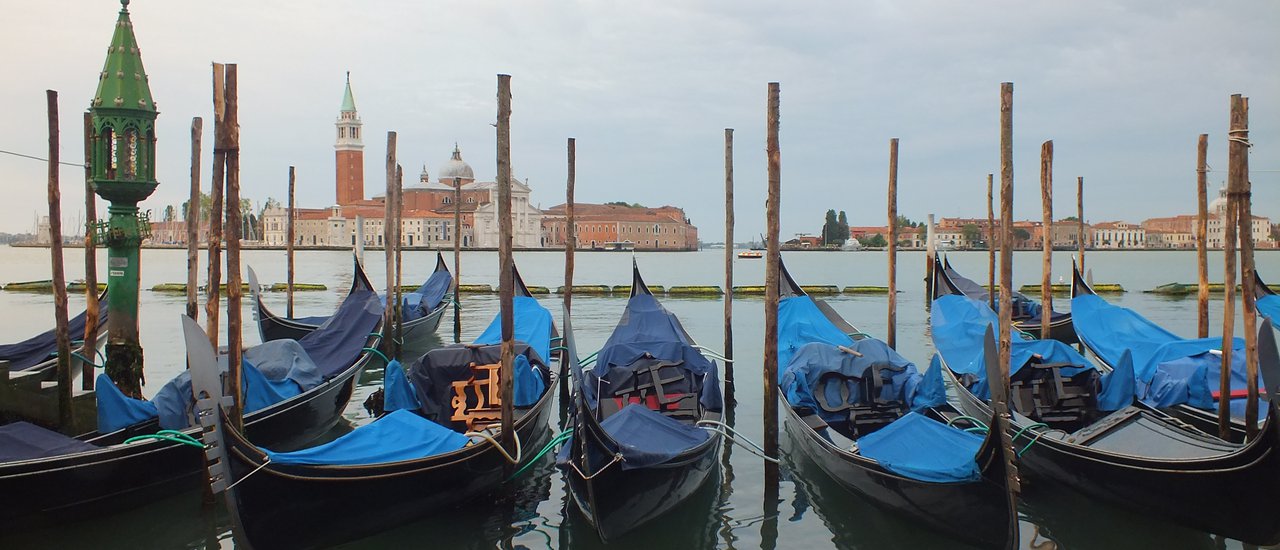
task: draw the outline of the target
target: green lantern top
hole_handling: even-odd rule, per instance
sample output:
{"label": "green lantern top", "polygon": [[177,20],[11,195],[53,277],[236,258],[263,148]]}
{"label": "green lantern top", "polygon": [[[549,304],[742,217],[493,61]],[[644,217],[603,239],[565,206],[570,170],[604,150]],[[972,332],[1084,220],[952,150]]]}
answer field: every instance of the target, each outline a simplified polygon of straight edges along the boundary
{"label": "green lantern top", "polygon": [[153,118],[156,108],[151,93],[127,7],[130,0],[121,0],[122,5],[103,69],[99,76],[99,84],[91,106],[96,109],[117,109],[149,112]]}

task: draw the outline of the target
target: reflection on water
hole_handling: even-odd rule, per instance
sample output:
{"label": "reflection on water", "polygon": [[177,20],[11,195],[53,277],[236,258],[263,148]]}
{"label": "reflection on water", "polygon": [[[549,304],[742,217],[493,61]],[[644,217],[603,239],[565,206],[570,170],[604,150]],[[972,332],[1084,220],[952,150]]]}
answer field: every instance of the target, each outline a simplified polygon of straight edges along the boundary
{"label": "reflection on water", "polygon": [[[840,487],[800,453],[788,454],[790,437],[784,434],[782,479],[775,490],[765,486],[763,460],[726,443],[722,448],[720,474],[673,513],[607,548],[811,548],[815,549],[958,548],[962,545],[878,509]],[[381,534],[347,544],[343,548],[384,548],[389,547],[570,549],[606,547],[566,499],[564,480],[549,456],[498,493]],[[222,507],[202,508],[199,492],[189,492],[121,513],[104,504],[95,515],[65,526],[41,527],[0,533],[0,548],[230,548],[229,523]],[[1211,537],[1084,498],[1069,490],[1029,484],[1023,504],[1022,547],[1038,550],[1112,548],[1242,548],[1236,541],[1216,542]],[[1195,302],[1133,292],[1171,281],[1195,281],[1194,253],[1092,253],[1088,259],[1098,281],[1119,282],[1132,292],[1108,299],[1142,313],[1185,337],[1196,333]],[[752,441],[761,442],[762,300],[741,297],[733,304],[738,405],[724,419]],[[142,291],[141,316],[150,395],[182,368],[181,336],[174,320],[183,310],[185,297]],[[908,253],[899,255],[898,344],[903,356],[925,366],[932,352],[924,311],[922,257]],[[883,253],[788,253],[788,266],[796,277],[813,284],[885,284]],[[297,294],[298,316],[332,313],[350,281],[350,255],[344,252],[303,252],[298,255],[298,281],[329,284],[329,291]],[[722,273],[722,250],[702,253],[660,253],[635,255],[653,285],[717,284]],[[618,321],[626,300],[611,297],[575,296],[574,323],[580,353],[594,352]],[[0,341],[30,336],[34,319],[51,319],[51,296],[0,291]],[[663,299],[697,341],[722,342],[723,304],[719,299]],[[882,337],[887,328],[884,296],[836,296],[829,300],[833,308],[863,331]],[[575,279],[586,284],[628,284],[631,254],[580,254]],[[0,248],[0,282],[48,278],[47,250]],[[143,288],[162,282],[185,280],[185,252],[148,250],[144,254]],[[555,287],[564,275],[561,253],[519,253],[515,256],[528,283]],[[360,403],[381,384],[383,365],[375,364],[363,375],[339,426],[325,436],[329,439],[370,420]],[[483,330],[497,310],[497,296],[469,295],[462,297],[462,340],[469,341]],[[496,254],[463,253],[463,282],[496,284]],[[245,251],[245,262],[255,267],[264,283],[284,280],[282,251]],[[405,281],[424,280],[434,266],[434,253],[406,252]],[[1017,283],[1039,281],[1039,253],[1015,254]],[[986,253],[953,253],[950,260],[963,272],[986,273]],[[738,284],[759,284],[763,279],[763,263],[739,262],[734,269]],[[1280,273],[1280,254],[1262,253],[1257,257],[1260,273]],[[452,313],[447,313],[435,342],[452,341]],[[284,312],[284,294],[267,292],[265,298],[273,311]],[[559,320],[561,308],[558,296],[538,297]],[[380,262],[372,262],[369,275],[372,281],[383,281]],[[1070,265],[1062,254],[1055,257],[1055,278]],[[68,279],[73,279],[80,252],[75,250],[68,263]],[[1211,307],[1211,326],[1220,326],[1221,303]],[[386,505],[370,494],[368,501],[348,503],[352,507]],[[82,308],[83,297],[71,296],[71,309]],[[245,333],[247,344],[257,343],[256,329]],[[401,360],[411,362],[418,351],[406,351]],[[253,312],[245,306],[246,324],[252,326]],[[333,521],[342,521],[342,510],[333,510]],[[1054,306],[1066,309],[1068,301],[1059,299]]]}

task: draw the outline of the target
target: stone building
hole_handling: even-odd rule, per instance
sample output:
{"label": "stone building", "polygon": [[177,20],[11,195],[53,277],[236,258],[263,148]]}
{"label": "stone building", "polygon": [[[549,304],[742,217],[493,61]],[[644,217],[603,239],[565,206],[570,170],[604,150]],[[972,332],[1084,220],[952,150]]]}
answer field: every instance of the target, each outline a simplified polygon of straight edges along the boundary
{"label": "stone building", "polygon": [[1146,244],[1145,230],[1139,225],[1126,222],[1116,221],[1114,222],[1103,222],[1093,225],[1093,247],[1099,249],[1136,249],[1145,248]]}
{"label": "stone building", "polygon": [[[698,233],[681,208],[670,206],[652,208],[605,204],[575,203],[575,223],[578,249],[599,249],[612,248],[614,243],[630,243],[637,250],[671,250],[678,251],[698,249]],[[545,247],[564,247],[567,225],[565,205],[561,204],[550,208],[543,213],[542,224]]]}

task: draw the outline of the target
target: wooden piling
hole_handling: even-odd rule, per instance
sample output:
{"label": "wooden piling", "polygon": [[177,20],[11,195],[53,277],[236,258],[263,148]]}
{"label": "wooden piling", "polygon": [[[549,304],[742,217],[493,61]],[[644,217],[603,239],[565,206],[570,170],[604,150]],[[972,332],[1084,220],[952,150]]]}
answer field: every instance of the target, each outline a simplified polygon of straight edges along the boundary
{"label": "wooden piling", "polygon": [[[403,242],[403,202],[402,198],[403,184],[403,167],[397,164],[396,174],[393,235],[395,275],[394,280],[394,334],[392,351],[398,359],[403,349],[403,284],[402,280],[403,272],[402,260]],[[392,299],[389,294],[388,299]]]}
{"label": "wooden piling", "polygon": [[1084,218],[1083,195],[1083,177],[1078,175],[1077,182],[1077,233],[1078,255],[1079,268],[1082,272],[1086,269],[1085,264],[1086,235]]}
{"label": "wooden piling", "polygon": [[287,317],[294,318],[295,269],[295,210],[296,206],[295,187],[295,180],[296,172],[294,166],[290,166],[288,172],[287,222],[286,229],[287,297]]}
{"label": "wooden piling", "polygon": [[[765,282],[766,289],[764,313],[765,317],[763,373],[764,406],[763,410],[764,454],[770,457],[777,457],[779,448],[777,397],[778,379],[778,322],[780,254],[779,244],[780,182],[779,110],[780,106],[780,88],[778,82],[772,82],[768,84],[766,149],[767,159],[767,186],[766,220],[767,224]],[[778,466],[766,460],[765,467],[766,486],[776,485],[778,481]]]}
{"label": "wooden piling", "polygon": [[1043,142],[1041,152],[1041,173],[1040,177],[1042,204],[1042,252],[1041,311],[1041,324],[1040,339],[1049,339],[1051,331],[1050,314],[1052,310],[1052,244],[1053,240],[1052,225],[1052,193],[1053,141]]}
{"label": "wooden piling", "polygon": [[[86,320],[82,351],[84,357],[92,358],[96,356],[97,338],[99,331],[100,310],[96,263],[96,197],[92,180],[92,115],[86,111],[83,115],[84,147],[85,194],[86,224],[84,230]],[[88,361],[82,361],[81,389],[86,390],[94,390],[94,365]]]}
{"label": "wooden piling", "polygon": [[1208,134],[1201,134],[1198,139],[1197,154],[1197,184],[1198,210],[1196,225],[1197,264],[1199,281],[1198,288],[1198,338],[1207,338],[1209,334],[1209,289],[1207,259],[1207,162]]}
{"label": "wooden piling", "polygon": [[228,384],[235,394],[235,405],[231,414],[232,421],[238,428],[243,429],[242,376],[241,369],[242,349],[242,282],[240,252],[240,239],[242,234],[239,173],[239,148],[237,64],[227,64],[225,71],[225,115],[223,119],[226,157],[225,175],[226,187],[226,234],[228,289],[227,301],[228,317]]}
{"label": "wooden piling", "polygon": [[353,253],[355,254],[357,261],[361,264],[362,268],[367,265],[365,261],[365,240],[366,238],[364,217],[358,213],[355,218],[356,227],[355,228],[355,244],[353,248]]}
{"label": "wooden piling", "polygon": [[461,195],[460,191],[461,179],[455,176],[454,181],[453,201],[454,205],[454,241],[453,245],[454,251],[453,274],[454,280],[453,297],[454,301],[453,316],[454,326],[453,335],[455,344],[460,342],[461,331],[460,310],[460,294],[459,290],[461,282],[460,263],[460,255],[462,239],[462,228],[460,212]]}
{"label": "wooden piling", "polygon": [[63,431],[73,431],[73,419],[70,353],[71,354],[66,286],[63,259],[59,177],[60,149],[58,94],[53,90],[46,90],[48,127],[48,160],[47,165],[50,250],[51,255],[57,354],[56,376],[57,384],[59,429]]}
{"label": "wooden piling", "polygon": [[382,242],[385,261],[386,301],[383,332],[385,342],[389,341],[389,347],[394,352],[394,277],[395,272],[394,259],[394,250],[391,240],[393,236],[395,178],[397,163],[396,157],[397,135],[396,131],[387,131],[385,170],[384,222],[382,226]]}
{"label": "wooden piling", "polygon": [[996,278],[995,269],[996,263],[997,233],[994,218],[993,174],[989,173],[987,177],[987,206],[988,234],[987,243],[989,264],[988,269],[989,278],[988,283],[989,304],[992,310],[997,309]]}
{"label": "wooden piling", "polygon": [[497,180],[499,191],[498,199],[500,280],[501,363],[499,374],[499,396],[501,404],[501,444],[509,452],[514,452],[513,370],[514,350],[514,329],[513,318],[514,296],[514,265],[512,255],[511,187],[510,140],[511,92],[509,75],[498,74],[497,149]]}
{"label": "wooden piling", "polygon": [[928,214],[927,218],[926,233],[926,249],[925,284],[926,296],[930,298],[925,300],[926,312],[931,311],[931,306],[933,294],[934,274],[936,253],[935,244],[935,239],[934,214]]}
{"label": "wooden piling", "polygon": [[888,184],[888,211],[887,215],[888,223],[888,241],[887,245],[888,257],[888,295],[887,334],[886,342],[889,347],[896,349],[896,262],[897,228],[897,190],[898,138],[891,138],[890,143]]}
{"label": "wooden piling", "polygon": [[[1238,224],[1239,208],[1237,202],[1240,197],[1241,185],[1247,178],[1247,119],[1242,107],[1241,95],[1231,95],[1230,123],[1228,135],[1228,157],[1227,204],[1224,213],[1224,297],[1221,368],[1220,372],[1219,423],[1219,437],[1225,439],[1229,438],[1231,417],[1230,406],[1232,357],[1235,314],[1236,264],[1236,249],[1238,241]],[[1236,139],[1242,132],[1245,137],[1240,142]]]}
{"label": "wooden piling", "polygon": [[186,315],[194,321],[198,321],[199,313],[198,297],[199,247],[199,230],[201,223],[201,198],[200,182],[201,146],[203,127],[202,117],[193,117],[191,127],[191,151],[189,197],[185,214],[186,220],[187,254]]}
{"label": "wooden piling", "polygon": [[[1012,276],[1013,222],[1012,215],[1014,179],[1013,174],[1013,83],[1001,83],[1000,108],[1000,125],[1001,218],[1000,283],[998,312],[999,348],[999,364],[1002,378],[1008,378],[1010,370],[1012,338]],[[1016,468],[1010,457],[1014,456],[1011,437],[1007,430],[1001,430],[1001,441],[1006,459],[1010,504],[1021,490]],[[1003,424],[1009,422],[1009,412],[1005,403],[992,403]]]}
{"label": "wooden piling", "polygon": [[207,249],[208,253],[208,274],[206,284],[206,332],[214,349],[218,350],[219,334],[219,310],[221,277],[222,215],[226,157],[225,144],[225,99],[224,95],[225,77],[225,69],[222,63],[213,63],[214,139],[214,161],[212,169],[210,223]]}
{"label": "wooden piling", "polygon": [[576,174],[576,138],[567,138],[567,173],[566,196],[565,265],[565,291],[563,297],[564,309],[567,315],[571,310],[571,306],[573,291],[573,278],[576,238],[575,198],[574,198]]}
{"label": "wooden piling", "polygon": [[724,341],[723,355],[726,359],[724,385],[727,404],[731,405],[736,402],[734,376],[732,316],[733,294],[734,229],[735,221],[734,203],[733,128],[726,128],[724,132],[725,192],[725,244],[724,267],[725,276],[724,315],[724,323],[723,327]]}
{"label": "wooden piling", "polygon": [[1251,186],[1248,163],[1249,136],[1248,121],[1248,98],[1236,94],[1231,97],[1231,126],[1228,135],[1229,148],[1228,185],[1236,195],[1235,199],[1238,210],[1243,331],[1245,340],[1246,380],[1247,396],[1244,419],[1247,439],[1251,441],[1257,436],[1259,410],[1257,320],[1255,286],[1254,243],[1252,226],[1253,218],[1251,210]]}

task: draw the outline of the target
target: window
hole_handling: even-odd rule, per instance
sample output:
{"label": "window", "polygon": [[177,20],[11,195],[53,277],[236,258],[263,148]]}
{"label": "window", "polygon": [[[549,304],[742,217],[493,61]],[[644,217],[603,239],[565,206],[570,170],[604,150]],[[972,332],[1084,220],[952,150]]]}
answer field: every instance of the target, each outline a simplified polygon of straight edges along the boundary
{"label": "window", "polygon": [[132,128],[125,131],[125,145],[126,147],[124,161],[124,175],[125,179],[135,179],[137,175],[137,131]]}
{"label": "window", "polygon": [[340,139],[345,137],[345,127],[339,127],[338,130],[338,134]]}

